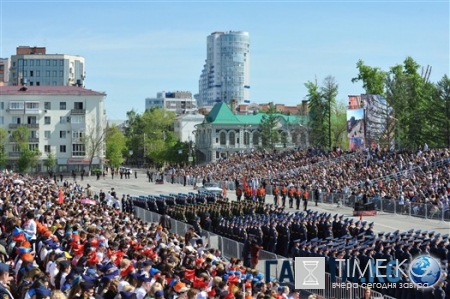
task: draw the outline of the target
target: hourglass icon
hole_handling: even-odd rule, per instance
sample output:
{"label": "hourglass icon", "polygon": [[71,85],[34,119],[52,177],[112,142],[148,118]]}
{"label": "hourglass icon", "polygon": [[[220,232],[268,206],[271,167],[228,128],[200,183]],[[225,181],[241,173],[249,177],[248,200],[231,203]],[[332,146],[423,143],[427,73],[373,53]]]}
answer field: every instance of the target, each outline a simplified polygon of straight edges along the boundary
{"label": "hourglass icon", "polygon": [[303,283],[303,285],[308,285],[310,286],[315,285],[319,285],[319,281],[318,280],[313,274],[314,270],[318,267],[319,261],[302,261],[303,263],[304,268],[308,271],[308,275],[304,278]]}

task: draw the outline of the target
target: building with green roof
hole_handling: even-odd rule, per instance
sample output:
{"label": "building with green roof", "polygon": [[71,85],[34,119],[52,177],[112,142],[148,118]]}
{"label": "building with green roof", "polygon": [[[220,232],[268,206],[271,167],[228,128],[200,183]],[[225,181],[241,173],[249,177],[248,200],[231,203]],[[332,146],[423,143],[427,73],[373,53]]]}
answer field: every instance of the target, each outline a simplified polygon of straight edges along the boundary
{"label": "building with green roof", "polygon": [[308,133],[304,125],[306,121],[305,116],[294,115],[274,114],[277,120],[277,123],[274,129],[278,132],[276,139],[269,143],[263,140],[259,126],[260,126],[264,113],[248,115],[239,115],[234,113],[226,103],[222,102],[216,104],[201,124],[196,125],[195,137],[196,141],[196,146],[197,162],[201,164],[203,163],[214,162],[238,152],[249,152],[255,149],[262,148],[267,148],[271,150],[277,150],[308,147]]}

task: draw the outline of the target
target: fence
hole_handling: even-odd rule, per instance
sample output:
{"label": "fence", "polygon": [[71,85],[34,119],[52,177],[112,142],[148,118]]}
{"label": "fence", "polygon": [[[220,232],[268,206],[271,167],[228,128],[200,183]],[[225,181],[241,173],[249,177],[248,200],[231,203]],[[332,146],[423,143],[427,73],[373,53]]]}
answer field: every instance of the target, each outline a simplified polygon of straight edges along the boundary
{"label": "fence", "polygon": [[[333,287],[333,283],[330,274],[326,273],[325,278],[326,282],[325,289],[306,289],[301,291],[317,294],[325,299],[331,298],[340,299],[355,299],[364,298],[364,289],[361,285],[356,288],[345,288]],[[207,231],[203,231],[203,242],[213,248],[218,249],[222,252],[222,256],[228,259],[235,257],[240,257],[243,249],[243,244],[225,237]],[[276,267],[271,267],[270,276],[274,278],[278,278],[281,272],[283,261],[287,260],[292,263],[293,260],[267,251],[261,250],[259,259],[260,261],[255,268],[256,270],[265,275],[265,260],[274,260],[278,262]],[[139,207],[135,206],[134,209],[135,216],[147,222],[159,222],[161,215],[157,213],[149,211]],[[190,226],[190,225],[177,220],[171,219],[171,232],[183,236]],[[390,299],[394,299],[396,298],[384,295],[376,291],[372,290],[371,298]],[[336,277],[334,283],[342,283],[343,281],[340,277]],[[294,288],[293,284],[290,288]]]}
{"label": "fence", "polygon": [[[243,244],[239,242],[230,239],[213,233],[205,230],[203,230],[203,240],[204,244],[208,244],[212,248],[219,249],[224,257],[228,258],[235,257],[240,258],[242,253],[243,248]],[[157,213],[149,211],[139,207],[134,206],[135,216],[147,222],[159,222],[161,215]],[[188,230],[191,225],[177,220],[171,219],[171,232],[179,235],[184,236]],[[286,258],[264,250],[260,250],[260,260],[276,259],[280,258],[285,260]]]}

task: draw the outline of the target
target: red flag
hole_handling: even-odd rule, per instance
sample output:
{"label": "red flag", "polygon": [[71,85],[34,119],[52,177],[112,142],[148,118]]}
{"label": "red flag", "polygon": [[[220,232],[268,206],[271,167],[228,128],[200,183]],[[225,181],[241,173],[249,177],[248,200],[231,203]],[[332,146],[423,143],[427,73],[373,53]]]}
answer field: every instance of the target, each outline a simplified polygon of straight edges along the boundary
{"label": "red flag", "polygon": [[64,200],[64,197],[63,192],[61,187],[60,186],[59,193],[59,197],[58,204],[63,204]]}
{"label": "red flag", "polygon": [[246,177],[244,177],[243,182],[244,193],[246,191],[248,186],[247,187],[247,182]]}

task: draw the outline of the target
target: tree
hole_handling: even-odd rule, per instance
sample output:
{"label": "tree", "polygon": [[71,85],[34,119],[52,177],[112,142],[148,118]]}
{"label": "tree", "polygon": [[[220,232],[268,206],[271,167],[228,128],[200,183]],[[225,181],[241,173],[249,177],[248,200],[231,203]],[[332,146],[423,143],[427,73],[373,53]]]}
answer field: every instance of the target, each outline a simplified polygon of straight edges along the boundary
{"label": "tree", "polygon": [[55,155],[51,152],[49,154],[48,152],[47,158],[44,163],[44,166],[46,166],[48,172],[49,171],[53,169],[53,168],[56,164],[56,159]]}
{"label": "tree", "polygon": [[332,138],[331,129],[332,123],[331,121],[332,113],[336,106],[336,97],[338,93],[338,85],[335,81],[335,78],[332,76],[327,76],[324,80],[324,85],[321,89],[321,94],[325,103],[324,108],[324,114],[328,128],[328,148],[332,148]]}
{"label": "tree", "polygon": [[7,132],[4,128],[0,128],[0,167],[4,167],[6,165],[7,161],[6,143],[8,138],[8,136]]}
{"label": "tree", "polygon": [[346,104],[341,103],[337,105],[333,112],[334,116],[331,120],[332,136],[332,146],[338,147],[342,149],[348,149],[347,126],[347,116],[346,118],[347,109]]}
{"label": "tree", "polygon": [[435,99],[437,100],[436,107],[439,113],[438,118],[442,125],[439,130],[439,136],[442,141],[443,145],[450,147],[450,78],[445,74],[442,79],[438,83],[437,81]]}
{"label": "tree", "polygon": [[278,141],[278,133],[276,128],[277,124],[276,109],[273,105],[269,105],[268,109],[262,117],[261,121],[259,125],[259,129],[261,133],[263,147],[270,148],[274,149],[274,143]]}
{"label": "tree", "polygon": [[106,132],[105,142],[106,146],[106,157],[109,161],[109,165],[112,167],[118,167],[122,164],[124,160],[123,158],[123,154],[126,150],[126,139],[123,133],[119,131],[118,126],[107,127]]}
{"label": "tree", "polygon": [[433,115],[428,115],[430,111],[434,86],[428,82],[429,72],[426,76],[422,76],[418,71],[420,67],[410,56],[404,60],[403,65],[396,65],[390,69],[386,83],[386,99],[393,108],[399,129],[399,133],[397,137],[403,146],[409,149],[417,149],[418,145],[423,145],[425,142],[434,143],[430,138],[430,134],[433,135]]}
{"label": "tree", "polygon": [[40,154],[39,150],[37,148],[33,150],[29,150],[29,138],[30,132],[26,126],[19,126],[12,134],[13,139],[17,146],[20,152],[20,155],[17,161],[18,170],[21,172],[26,172],[30,167],[34,167],[37,163],[38,158]]}
{"label": "tree", "polygon": [[146,111],[141,115],[132,110],[127,113],[127,126],[125,130],[126,144],[128,149],[133,151],[133,155],[132,158],[136,163],[141,161],[146,162],[151,162],[161,164],[170,160],[169,154],[172,148],[178,140],[173,133],[173,126],[175,121],[176,113],[165,110],[165,109],[153,108]]}
{"label": "tree", "polygon": [[357,68],[359,71],[358,76],[352,79],[352,82],[355,83],[359,81],[363,81],[363,87],[365,90],[366,94],[384,95],[385,84],[386,76],[387,78],[387,73],[378,68],[375,68],[365,65],[362,60],[358,60],[357,64]]}
{"label": "tree", "polygon": [[93,160],[96,155],[100,160],[102,157],[102,155],[105,138],[105,130],[99,125],[95,125],[93,121],[86,129],[85,134],[82,138],[82,141],[85,148],[85,153],[89,160],[88,170],[90,171],[92,166]]}
{"label": "tree", "polygon": [[315,82],[308,81],[308,82],[304,84],[308,91],[307,99],[309,106],[309,117],[308,126],[310,129],[310,144],[316,147],[322,148],[326,147],[327,140],[326,139],[325,105],[324,104],[321,92],[316,80]]}

